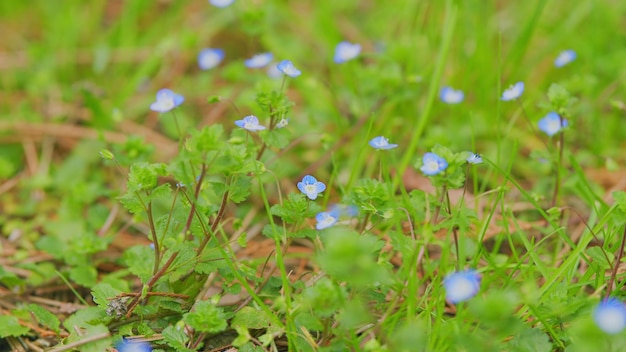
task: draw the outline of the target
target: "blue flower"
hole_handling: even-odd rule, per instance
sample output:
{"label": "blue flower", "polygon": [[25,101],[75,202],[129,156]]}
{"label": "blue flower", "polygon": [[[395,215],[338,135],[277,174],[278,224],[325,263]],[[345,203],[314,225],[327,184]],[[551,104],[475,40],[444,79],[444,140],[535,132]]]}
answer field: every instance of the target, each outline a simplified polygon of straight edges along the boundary
{"label": "blue flower", "polygon": [[520,97],[524,90],[524,83],[522,82],[517,82],[504,91],[501,98],[502,101],[509,101],[514,100]]}
{"label": "blue flower", "polygon": [[597,305],[593,312],[593,318],[596,324],[600,329],[609,334],[615,334],[621,332],[626,326],[626,308],[623,302],[615,298],[611,298],[604,300]]}
{"label": "blue flower", "polygon": [[336,213],[330,212],[321,212],[316,215],[316,228],[317,230],[321,230],[332,226],[336,224],[338,220],[338,217]]}
{"label": "blue flower", "polygon": [[427,152],[423,157],[422,161],[422,165],[420,169],[425,175],[430,176],[438,174],[443,171],[448,167],[447,161],[438,155],[431,152]]}
{"label": "blue flower", "polygon": [[234,0],[209,0],[209,3],[212,5],[216,7],[223,8],[227,7],[233,4],[234,2]]}
{"label": "blue flower", "polygon": [[198,63],[199,67],[203,70],[208,70],[213,68],[217,66],[223,60],[224,56],[224,51],[221,49],[208,48],[200,51],[198,55]]}
{"label": "blue flower", "polygon": [[172,91],[168,89],[162,89],[157,92],[156,97],[156,101],[149,106],[151,110],[164,113],[167,112],[180,105],[184,102],[184,96],[177,94]]}
{"label": "blue flower", "polygon": [[474,153],[470,153],[470,154],[466,159],[467,162],[471,164],[478,164],[483,163],[483,161],[482,157],[478,154]]}
{"label": "blue flower", "polygon": [[351,60],[355,58],[360,54],[361,48],[361,44],[354,44],[347,41],[342,41],[337,45],[335,49],[334,60],[335,63],[343,63],[347,61]]}
{"label": "blue flower", "polygon": [[124,339],[116,345],[116,349],[120,352],[151,352],[152,350],[151,346],[147,343],[139,341],[132,341]]}
{"label": "blue flower", "polygon": [[568,125],[567,119],[562,119],[562,122],[560,116],[555,112],[550,112],[543,118],[538,122],[538,126],[541,131],[545,132],[548,136],[552,136],[559,132],[560,130]]}
{"label": "blue flower", "polygon": [[257,131],[266,129],[266,127],[259,124],[259,121],[257,117],[253,115],[249,115],[240,120],[235,121],[235,124],[240,127],[249,131]]}
{"label": "blue flower", "polygon": [[446,292],[446,299],[450,302],[455,304],[459,302],[465,301],[471,298],[477,294],[480,288],[480,276],[475,270],[467,270],[465,271],[453,273],[444,278],[443,282]]}
{"label": "blue flower", "polygon": [[561,52],[555,60],[554,62],[554,66],[558,68],[562,67],[562,66],[566,65],[576,59],[576,53],[572,50],[566,50]]}
{"label": "blue flower", "polygon": [[273,54],[268,52],[265,53],[257,54],[248,59],[247,58],[244,62],[245,66],[249,68],[261,68],[266,66],[271,62],[273,58]]}
{"label": "blue flower", "polygon": [[319,181],[314,177],[310,175],[303,176],[302,182],[298,182],[297,186],[300,191],[306,195],[309,199],[314,200],[318,197],[319,193],[323,192],[326,188],[325,184]]}
{"label": "blue flower", "polygon": [[296,68],[290,60],[283,60],[276,66],[279,71],[288,76],[293,78],[298,76],[301,75],[301,71]]}
{"label": "blue flower", "polygon": [[281,129],[279,128],[283,128],[287,126],[289,122],[289,119],[283,118],[276,124],[276,128]]}
{"label": "blue flower", "polygon": [[464,93],[460,90],[456,90],[450,87],[445,86],[447,87],[443,87],[440,91],[440,98],[444,103],[451,104],[456,104],[461,103],[464,99]]}
{"label": "blue flower", "polygon": [[388,139],[382,136],[378,136],[369,141],[369,145],[378,150],[387,150],[395,148],[399,145],[397,144],[390,144]]}

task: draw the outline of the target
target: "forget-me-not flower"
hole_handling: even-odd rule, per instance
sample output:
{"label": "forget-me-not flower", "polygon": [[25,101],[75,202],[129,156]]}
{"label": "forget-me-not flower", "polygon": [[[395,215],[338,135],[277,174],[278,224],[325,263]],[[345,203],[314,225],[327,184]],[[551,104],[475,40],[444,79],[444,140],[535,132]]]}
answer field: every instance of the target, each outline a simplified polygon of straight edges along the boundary
{"label": "forget-me-not flower", "polygon": [[221,49],[211,48],[207,48],[200,51],[198,55],[198,63],[199,67],[203,70],[208,70],[213,68],[217,66],[223,60],[224,56],[224,51]]}
{"label": "forget-me-not flower", "polygon": [[289,119],[283,118],[276,124],[276,128],[281,129],[279,128],[283,128],[287,126],[289,122]]}
{"label": "forget-me-not flower", "polygon": [[374,148],[378,150],[387,150],[395,148],[399,145],[397,144],[390,144],[388,139],[383,136],[378,136],[369,141],[369,145]]}
{"label": "forget-me-not flower", "polygon": [[538,126],[541,131],[545,132],[548,136],[552,136],[559,132],[560,130],[568,125],[567,119],[563,119],[555,112],[550,112],[543,118],[538,122]]}
{"label": "forget-me-not flower", "polygon": [[615,298],[609,298],[604,300],[597,305],[593,312],[593,318],[596,324],[600,329],[609,334],[615,334],[621,332],[626,326],[626,308],[623,302]]}
{"label": "forget-me-not flower", "polygon": [[554,66],[558,68],[562,67],[562,66],[566,65],[576,59],[576,52],[572,50],[565,50],[560,53],[557,57],[554,62]]}
{"label": "forget-me-not flower", "polygon": [[480,288],[480,276],[475,270],[467,270],[465,271],[453,273],[444,278],[443,282],[446,292],[446,299],[450,302],[455,304],[469,299],[476,295]]}
{"label": "forget-me-not flower", "polygon": [[114,347],[120,352],[151,352],[152,350],[151,346],[147,343],[139,341],[132,341],[124,339]]}
{"label": "forget-me-not flower", "polygon": [[446,86],[447,87],[443,87],[440,91],[440,98],[444,103],[451,104],[456,104],[461,103],[464,99],[464,95],[463,91],[454,89]]}
{"label": "forget-me-not flower", "polygon": [[209,0],[209,3],[212,5],[216,7],[223,8],[227,7],[233,4],[234,2],[234,0]]}
{"label": "forget-me-not flower", "polygon": [[503,93],[501,99],[503,101],[509,101],[514,100],[520,97],[524,90],[524,83],[520,81],[510,86]]}
{"label": "forget-me-not flower", "polygon": [[318,197],[319,193],[322,193],[326,189],[326,185],[318,180],[314,177],[310,175],[307,175],[303,177],[302,181],[297,183],[297,186],[300,191],[306,195],[309,199],[314,200]]}
{"label": "forget-me-not flower", "polygon": [[331,211],[332,212],[321,212],[316,215],[316,228],[317,230],[321,230],[332,226],[336,224],[338,220],[338,214]]}
{"label": "forget-me-not flower", "polygon": [[169,89],[162,89],[157,92],[156,97],[156,101],[149,106],[151,110],[164,113],[167,112],[180,105],[184,102],[184,97],[181,95],[175,93]]}
{"label": "forget-me-not flower", "polygon": [[474,153],[470,153],[470,154],[466,159],[467,162],[471,164],[478,164],[483,163],[483,161],[482,157],[478,154]]}
{"label": "forget-me-not flower", "polygon": [[447,161],[438,155],[431,152],[427,152],[423,157],[422,161],[422,165],[420,169],[425,175],[430,176],[438,174],[443,171],[448,167]]}
{"label": "forget-me-not flower", "polygon": [[253,115],[249,115],[240,120],[235,121],[235,124],[240,127],[249,131],[257,131],[266,129],[266,127],[259,124],[259,121],[257,117]]}
{"label": "forget-me-not flower", "polygon": [[251,58],[244,61],[245,66],[249,68],[261,68],[267,66],[273,59],[273,54],[268,52],[265,53],[257,54],[251,57]]}
{"label": "forget-me-not flower", "polygon": [[354,44],[347,41],[342,41],[336,46],[334,56],[334,63],[343,63],[347,61],[351,60],[355,58],[360,54],[361,48],[361,44]]}
{"label": "forget-me-not flower", "polygon": [[277,65],[276,66],[279,71],[288,76],[294,78],[300,75],[301,75],[301,71],[296,68],[293,63],[289,60],[283,60]]}

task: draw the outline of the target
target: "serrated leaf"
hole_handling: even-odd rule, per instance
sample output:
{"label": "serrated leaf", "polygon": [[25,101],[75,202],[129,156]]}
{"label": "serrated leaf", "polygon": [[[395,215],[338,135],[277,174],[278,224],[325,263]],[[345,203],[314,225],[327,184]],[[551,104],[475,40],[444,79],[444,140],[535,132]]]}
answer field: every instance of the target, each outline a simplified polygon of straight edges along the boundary
{"label": "serrated leaf", "polygon": [[149,246],[133,246],[125,251],[123,255],[123,260],[131,272],[132,273],[140,278],[143,283],[147,282],[152,275],[152,271],[154,263],[154,252]]}
{"label": "serrated leaf", "polygon": [[60,331],[59,326],[60,328],[60,320],[53,314],[44,308],[36,304],[28,304],[26,308],[32,313],[41,324],[48,327],[54,331],[58,333]]}
{"label": "serrated leaf", "polygon": [[19,320],[15,317],[11,316],[0,316],[0,337],[4,338],[11,336],[16,336],[14,337],[25,335],[31,330],[19,324]]}
{"label": "serrated leaf", "polygon": [[66,344],[82,341],[90,341],[85,343],[80,343],[80,352],[100,352],[104,351],[111,346],[111,337],[108,328],[104,325],[100,324],[98,325],[91,325],[84,327],[80,335],[72,333],[65,342]]}
{"label": "serrated leaf", "polygon": [[99,307],[105,308],[109,305],[110,299],[116,296],[122,292],[114,288],[109,284],[105,283],[101,283],[94,286],[91,293],[94,301]]}
{"label": "serrated leaf", "polygon": [[188,340],[187,334],[186,336],[183,331],[179,330],[172,326],[169,326],[162,331],[163,338],[167,343],[168,345],[174,348],[174,350],[181,352],[189,352],[194,351],[187,348],[186,344]]}
{"label": "serrated leaf", "polygon": [[137,214],[143,212],[145,209],[142,203],[138,199],[136,194],[132,192],[128,192],[116,198],[120,201],[120,202],[129,212],[133,214]]}
{"label": "serrated leaf", "polygon": [[86,265],[75,267],[70,269],[69,275],[71,280],[78,284],[86,287],[90,287],[96,284],[97,280],[97,271],[94,267]]}
{"label": "serrated leaf", "polygon": [[245,307],[238,311],[231,322],[231,326],[235,327],[239,326],[248,328],[249,329],[261,329],[266,328],[270,325],[271,319],[267,316],[265,312],[251,307]]}
{"label": "serrated leaf", "polygon": [[236,203],[240,203],[246,199],[250,194],[251,182],[251,178],[246,176],[239,177],[233,182],[228,186],[229,192],[229,198],[232,202]]}
{"label": "serrated leaf", "polygon": [[514,336],[512,340],[508,343],[511,348],[511,351],[520,352],[540,352],[544,351],[546,352],[553,351],[553,348],[548,336],[544,333],[537,329],[525,328],[521,334]]}
{"label": "serrated leaf", "polygon": [[227,328],[228,324],[227,325],[226,317],[222,309],[217,307],[209,301],[201,301],[194,306],[195,310],[184,315],[183,320],[197,331],[211,333],[215,333],[223,331]]}

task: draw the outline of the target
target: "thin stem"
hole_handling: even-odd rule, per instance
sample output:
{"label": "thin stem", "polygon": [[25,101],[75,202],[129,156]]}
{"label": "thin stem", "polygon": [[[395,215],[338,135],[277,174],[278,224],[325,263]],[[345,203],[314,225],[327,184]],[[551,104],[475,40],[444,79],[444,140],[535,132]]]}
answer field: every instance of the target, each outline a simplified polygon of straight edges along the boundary
{"label": "thin stem", "polygon": [[148,218],[150,230],[154,247],[154,253],[155,258],[153,268],[153,275],[157,273],[160,262],[161,255],[160,250],[160,246],[156,229],[154,222],[152,210],[152,203],[153,202],[149,201],[146,210]]}
{"label": "thin stem", "polygon": [[174,108],[171,112],[173,116],[173,120],[174,120],[179,138],[179,151],[183,150],[182,149],[183,141],[183,137],[175,112]]}
{"label": "thin stem", "polygon": [[607,285],[607,289],[605,299],[608,299],[611,293],[613,286],[615,282],[618,269],[622,258],[624,253],[624,249],[626,242],[626,225],[624,231],[621,242],[614,264],[610,279]]}
{"label": "thin stem", "polygon": [[[558,154],[556,167],[555,178],[555,184],[554,191],[551,203],[551,207],[555,207],[557,205],[560,185],[560,172],[562,164],[564,145],[564,133],[562,130],[559,136],[558,146],[557,144]],[[564,120],[559,113],[559,116],[561,127],[563,127]]]}

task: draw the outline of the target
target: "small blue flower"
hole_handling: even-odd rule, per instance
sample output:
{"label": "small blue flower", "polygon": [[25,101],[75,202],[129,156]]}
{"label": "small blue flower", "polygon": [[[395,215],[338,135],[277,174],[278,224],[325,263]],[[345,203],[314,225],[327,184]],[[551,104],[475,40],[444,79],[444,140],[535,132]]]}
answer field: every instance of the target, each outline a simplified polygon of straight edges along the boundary
{"label": "small blue flower", "polygon": [[266,66],[271,62],[273,58],[273,54],[268,52],[266,53],[257,54],[252,57],[251,58],[244,61],[245,66],[249,68],[261,68]]}
{"label": "small blue flower", "polygon": [[249,115],[240,120],[235,121],[235,124],[240,127],[249,131],[257,131],[266,129],[266,127],[259,124],[259,121],[257,117],[253,115]]}
{"label": "small blue flower", "polygon": [[310,175],[303,176],[302,182],[298,182],[297,186],[300,191],[306,195],[309,199],[314,200],[318,197],[318,194],[322,192],[326,189],[326,185],[318,180],[314,177]]}
{"label": "small blue flower", "polygon": [[593,312],[593,318],[596,324],[600,329],[609,334],[616,334],[622,331],[626,326],[626,308],[623,302],[615,298],[611,298],[604,300],[597,305]]}
{"label": "small blue flower", "polygon": [[283,118],[276,124],[276,128],[281,129],[279,128],[283,128],[287,126],[289,122],[289,119]]}
{"label": "small blue flower", "polygon": [[335,49],[334,60],[335,63],[343,63],[347,61],[351,60],[355,58],[360,54],[361,50],[361,44],[354,44],[347,41],[342,41],[337,45]]}
{"label": "small blue flower", "polygon": [[467,162],[471,164],[478,164],[483,163],[483,161],[482,157],[478,154],[474,153],[470,153],[470,154],[466,159]]}
{"label": "small blue flower", "polygon": [[167,112],[180,105],[184,102],[184,96],[177,94],[172,91],[168,89],[162,89],[157,92],[156,97],[156,101],[149,106],[151,110],[164,113]]}
{"label": "small blue flower", "polygon": [[120,352],[151,352],[152,350],[151,346],[147,343],[139,341],[132,341],[124,339],[119,343],[116,345],[116,349]]}
{"label": "small blue flower", "polygon": [[224,56],[224,51],[221,49],[208,48],[200,51],[198,55],[198,63],[199,67],[203,70],[208,70],[213,68],[217,66],[223,60]]}
{"label": "small blue flower", "polygon": [[538,126],[541,131],[545,132],[548,136],[552,136],[559,132],[560,130],[568,125],[567,119],[561,119],[559,115],[555,112],[550,112],[543,118],[538,122]]}
{"label": "small blue flower", "polygon": [[332,226],[336,224],[338,220],[338,216],[337,216],[331,212],[321,212],[316,215],[316,228],[317,230],[321,230]]}
{"label": "small blue flower", "polygon": [[440,98],[444,103],[451,104],[456,104],[461,103],[464,99],[464,95],[463,91],[454,89],[446,86],[447,87],[443,87],[440,91]]}
{"label": "small blue flower", "polygon": [[399,145],[397,144],[390,144],[388,139],[382,136],[378,136],[369,141],[369,145],[374,148],[378,150],[387,150],[395,148]]}
{"label": "small blue flower", "polygon": [[212,5],[216,7],[223,8],[227,7],[233,4],[234,2],[234,0],[209,0],[209,3]]}
{"label": "small blue flower", "polygon": [[331,205],[329,209],[329,213],[335,217],[339,218],[344,217],[352,218],[358,215],[359,211],[358,207],[357,207],[353,205],[333,204],[335,205]]}
{"label": "small blue flower", "polygon": [[520,97],[524,90],[524,83],[522,82],[517,82],[504,91],[501,98],[502,101],[509,101],[514,100]]}
{"label": "small blue flower", "polygon": [[465,271],[453,273],[444,278],[443,282],[446,292],[446,299],[450,302],[455,304],[469,299],[476,295],[480,288],[480,276],[475,270],[467,270]]}
{"label": "small blue flower", "polygon": [[290,60],[283,60],[276,66],[279,71],[288,76],[294,78],[300,75],[301,75],[301,71],[296,68]]}
{"label": "small blue flower", "polygon": [[423,157],[422,161],[422,165],[420,169],[425,175],[430,176],[438,174],[443,171],[448,167],[447,161],[438,155],[431,152],[427,152]]}
{"label": "small blue flower", "polygon": [[561,52],[555,60],[554,62],[554,66],[558,68],[562,67],[575,60],[577,55],[575,51],[571,50],[566,50]]}

